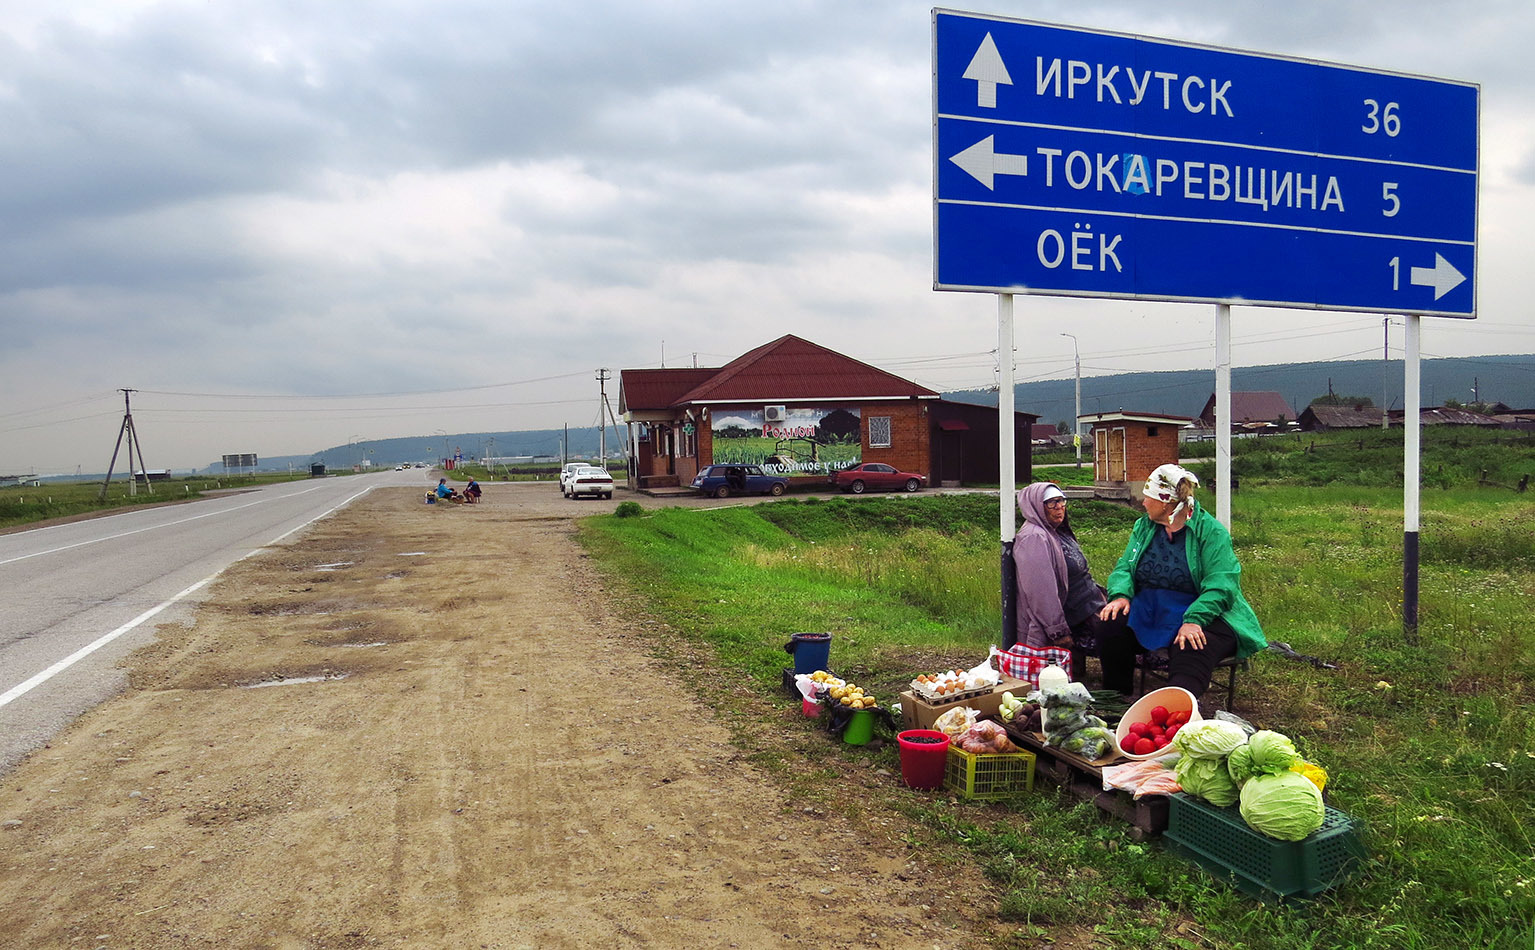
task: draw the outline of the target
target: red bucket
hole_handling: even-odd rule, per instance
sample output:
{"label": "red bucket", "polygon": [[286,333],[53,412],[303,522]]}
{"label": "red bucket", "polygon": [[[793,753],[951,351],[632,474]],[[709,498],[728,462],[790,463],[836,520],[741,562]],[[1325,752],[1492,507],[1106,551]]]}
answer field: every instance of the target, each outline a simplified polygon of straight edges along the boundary
{"label": "red bucket", "polygon": [[930,729],[904,730],[897,735],[903,780],[912,789],[938,789],[943,783],[950,739],[945,733]]}

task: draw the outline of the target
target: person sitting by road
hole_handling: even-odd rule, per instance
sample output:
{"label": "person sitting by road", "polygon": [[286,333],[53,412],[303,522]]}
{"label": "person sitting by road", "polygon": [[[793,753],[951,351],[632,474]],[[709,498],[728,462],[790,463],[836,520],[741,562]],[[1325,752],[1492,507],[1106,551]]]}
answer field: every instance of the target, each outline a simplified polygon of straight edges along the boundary
{"label": "person sitting by road", "polygon": [[746,477],[744,469],[737,467],[729,467],[726,473],[726,480],[728,487],[733,491],[738,492],[744,492],[746,487]]}
{"label": "person sitting by road", "polygon": [[441,478],[435,490],[436,496],[440,499],[457,500],[461,500],[459,493],[455,490],[447,485],[445,478]]}
{"label": "person sitting by road", "polygon": [[1103,629],[1099,647],[1105,688],[1131,695],[1136,654],[1166,649],[1168,684],[1186,689],[1198,699],[1208,689],[1215,666],[1234,655],[1242,659],[1266,648],[1267,643],[1256,615],[1240,589],[1240,569],[1228,530],[1192,497],[1199,479],[1177,464],[1166,464],[1154,470],[1143,488],[1142,506],[1146,512],[1132,527],[1129,542],[1106,584],[1109,599],[1098,614],[1103,622],[1125,619],[1126,625]]}
{"label": "person sitting by road", "polygon": [[1086,557],[1070,525],[1065,494],[1055,483],[1037,482],[1017,492],[1017,504],[1025,522],[1015,535],[1012,552],[1017,583],[1015,631],[1012,640],[1004,645],[1011,650],[1015,643],[1034,650],[1049,648],[1069,650],[1072,680],[1081,681],[1086,673],[1086,658],[1097,651],[1099,613],[1106,600],[1093,577]]}
{"label": "person sitting by road", "polygon": [[482,490],[477,480],[471,478],[463,491],[463,495],[466,502],[471,503],[478,503],[482,494]]}

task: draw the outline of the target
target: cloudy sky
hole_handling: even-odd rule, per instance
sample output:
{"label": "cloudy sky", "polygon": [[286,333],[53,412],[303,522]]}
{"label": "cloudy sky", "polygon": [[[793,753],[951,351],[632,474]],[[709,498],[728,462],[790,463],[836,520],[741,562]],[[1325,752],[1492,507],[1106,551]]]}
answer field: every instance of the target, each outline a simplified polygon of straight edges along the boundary
{"label": "cloudy sky", "polygon": [[[26,4],[5,1],[0,17],[0,474],[104,470],[129,388],[149,467],[198,468],[226,453],[299,454],[357,439],[596,423],[599,369],[720,364],[780,334],[792,332],[941,390],[992,384],[997,343],[994,297],[932,291],[931,3],[780,0],[776,3],[459,1],[344,3],[113,0]],[[1425,319],[1424,355],[1535,353],[1535,321],[1525,284],[1535,232],[1535,10],[1525,0],[1249,3],[1226,0],[992,2],[964,9],[1481,83],[1479,320]],[[1019,379],[1070,376],[1075,332],[1085,374],[1210,366],[1211,308],[1199,305],[1032,297],[1017,303]],[[1235,308],[1233,357],[1238,365],[1379,355],[1380,316]]]}

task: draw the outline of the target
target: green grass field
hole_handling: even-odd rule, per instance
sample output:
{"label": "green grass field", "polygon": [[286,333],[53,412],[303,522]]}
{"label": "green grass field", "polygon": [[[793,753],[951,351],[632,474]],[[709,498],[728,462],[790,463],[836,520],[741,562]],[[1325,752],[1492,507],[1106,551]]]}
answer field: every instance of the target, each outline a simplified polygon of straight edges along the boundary
{"label": "green grass field", "polygon": [[[1242,677],[1242,712],[1259,726],[1284,732],[1331,774],[1329,803],[1366,823],[1371,858],[1362,874],[1313,900],[1261,904],[1129,835],[1127,826],[1057,797],[1046,783],[1035,794],[992,806],[910,802],[903,817],[968,849],[1001,889],[1017,946],[1046,947],[1054,924],[1093,928],[1101,947],[1383,948],[1530,947],[1535,899],[1535,628],[1525,620],[1535,583],[1535,497],[1471,485],[1424,493],[1421,620],[1414,646],[1402,628],[1401,489],[1344,483],[1309,486],[1263,484],[1253,475],[1234,498],[1234,528],[1247,591],[1272,640],[1338,665],[1330,670],[1264,653]],[[777,693],[788,632],[823,629],[834,633],[833,666],[889,702],[916,673],[979,662],[996,638],[999,610],[995,496],[800,500],[716,511],[662,510],[631,518],[599,517],[583,522],[583,537],[611,574],[676,634],[707,645],[723,676],[754,682],[765,698]],[[1120,506],[1074,502],[1071,516],[1096,573],[1103,575],[1121,551],[1134,512]],[[899,775],[896,752],[827,744],[812,754],[867,757]]]}

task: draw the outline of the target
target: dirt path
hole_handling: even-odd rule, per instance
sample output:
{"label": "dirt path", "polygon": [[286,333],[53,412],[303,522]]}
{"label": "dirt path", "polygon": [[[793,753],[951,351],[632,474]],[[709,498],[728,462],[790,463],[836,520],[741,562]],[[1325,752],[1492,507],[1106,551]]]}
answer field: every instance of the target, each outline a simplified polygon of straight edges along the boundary
{"label": "dirt path", "polygon": [[[415,488],[378,490],[289,544],[236,564],[221,578],[191,628],[171,626],[131,661],[131,688],[6,776],[0,789],[0,944],[8,948],[326,948],[392,946],[458,948],[717,947],[962,948],[987,946],[990,905],[958,896],[986,889],[975,873],[931,868],[903,844],[901,821],[872,810],[859,817],[794,801],[731,744],[727,731],[648,655],[657,641],[611,601],[572,538],[571,518],[613,506],[564,502],[549,486],[497,486],[479,508],[424,507]],[[827,741],[784,713],[762,724],[804,743]]]}

